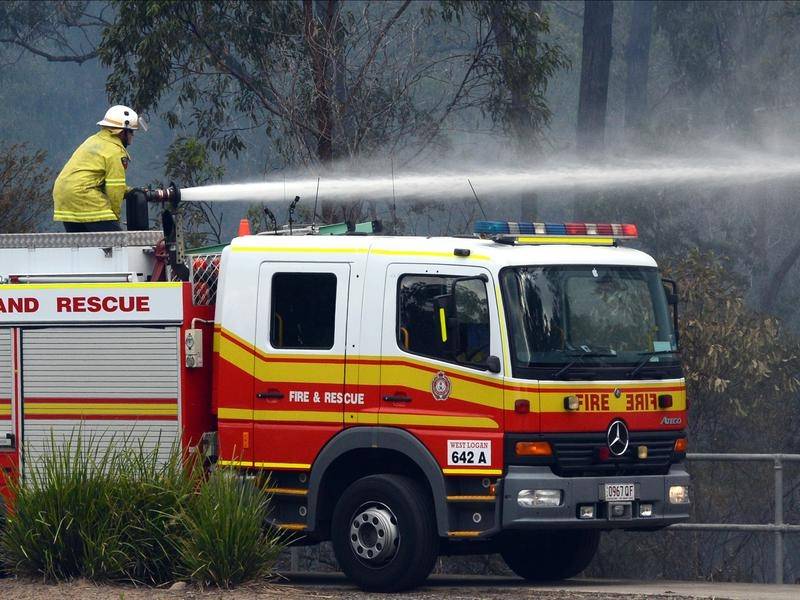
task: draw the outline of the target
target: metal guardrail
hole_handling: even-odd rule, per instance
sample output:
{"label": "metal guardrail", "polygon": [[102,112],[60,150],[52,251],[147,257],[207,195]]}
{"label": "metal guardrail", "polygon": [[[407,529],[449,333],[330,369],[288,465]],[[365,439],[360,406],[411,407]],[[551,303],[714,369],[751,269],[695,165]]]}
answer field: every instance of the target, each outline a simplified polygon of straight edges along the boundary
{"label": "metal guardrail", "polygon": [[800,454],[757,454],[735,453],[688,453],[686,459],[692,461],[743,462],[772,462],[774,475],[774,522],[767,524],[756,524],[684,523],[672,525],[668,529],[675,529],[701,531],[729,531],[770,532],[774,533],[775,555],[775,583],[780,584],[784,583],[784,533],[800,533],[800,524],[784,524],[783,485],[783,462],[800,462]]}

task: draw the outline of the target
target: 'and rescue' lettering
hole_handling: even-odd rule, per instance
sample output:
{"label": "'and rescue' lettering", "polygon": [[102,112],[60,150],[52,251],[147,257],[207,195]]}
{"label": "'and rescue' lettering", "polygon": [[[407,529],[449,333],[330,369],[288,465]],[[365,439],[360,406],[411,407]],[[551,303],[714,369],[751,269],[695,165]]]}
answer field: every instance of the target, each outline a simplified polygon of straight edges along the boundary
{"label": "'and rescue' lettering", "polygon": [[26,297],[22,298],[10,298],[4,299],[0,298],[0,313],[33,313],[39,311],[39,303],[38,299],[31,297]]}
{"label": "'and rescue' lettering", "polygon": [[94,296],[84,297],[75,296],[71,297],[56,297],[56,312],[79,313],[87,312],[92,313],[103,312],[107,313],[120,312],[150,312],[149,296],[108,296],[104,297]]}

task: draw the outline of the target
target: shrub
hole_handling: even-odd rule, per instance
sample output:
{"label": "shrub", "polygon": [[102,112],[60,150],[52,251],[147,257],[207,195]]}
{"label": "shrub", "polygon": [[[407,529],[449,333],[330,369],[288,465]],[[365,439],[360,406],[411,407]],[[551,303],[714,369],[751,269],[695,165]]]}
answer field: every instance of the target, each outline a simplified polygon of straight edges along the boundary
{"label": "shrub", "polygon": [[203,472],[197,461],[185,462],[178,446],[172,448],[166,461],[153,449],[130,443],[126,439],[101,445],[96,438],[85,439],[78,430],[69,440],[57,446],[52,438],[40,460],[26,465],[24,482],[10,483],[14,500],[0,537],[0,556],[9,572],[57,582],[83,576],[94,581],[123,581],[156,585],[184,577],[208,585],[228,588],[241,582],[268,574],[283,545],[279,537],[264,530],[269,498],[265,490],[226,471],[217,471],[203,484]]}
{"label": "shrub", "polygon": [[269,575],[278,555],[286,544],[281,535],[265,528],[264,524],[269,511],[269,498],[264,487],[251,480],[239,477],[235,472],[223,469],[214,472],[191,503],[187,504],[181,518],[186,533],[179,542],[179,554],[183,575],[203,587],[212,586],[231,588],[245,581]]}
{"label": "shrub", "polygon": [[0,542],[3,563],[14,573],[58,581],[80,576],[96,581],[106,580],[158,584],[172,579],[176,542],[182,530],[176,519],[184,504],[190,501],[197,483],[198,471],[190,465],[184,466],[179,448],[174,446],[165,462],[156,450],[130,444],[124,439],[101,445],[96,438],[82,436],[79,430],[60,446],[51,438],[41,459],[26,464],[24,482],[12,483],[13,506],[8,514]]}

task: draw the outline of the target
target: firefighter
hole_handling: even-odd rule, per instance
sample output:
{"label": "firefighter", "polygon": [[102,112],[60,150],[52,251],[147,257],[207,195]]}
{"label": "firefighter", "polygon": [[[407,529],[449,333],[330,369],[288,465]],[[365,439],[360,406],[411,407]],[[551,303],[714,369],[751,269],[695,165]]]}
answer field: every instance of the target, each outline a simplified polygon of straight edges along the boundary
{"label": "firefighter", "polygon": [[130,158],[127,149],[132,142],[135,131],[141,128],[146,131],[146,125],[133,109],[120,105],[110,107],[103,119],[97,123],[102,129],[88,138],[78,147],[61,171],[55,182],[53,191],[54,205],[54,220],[62,222],[65,230],[71,232],[118,231],[122,229],[119,221],[122,201],[128,189],[126,185],[126,171]]}

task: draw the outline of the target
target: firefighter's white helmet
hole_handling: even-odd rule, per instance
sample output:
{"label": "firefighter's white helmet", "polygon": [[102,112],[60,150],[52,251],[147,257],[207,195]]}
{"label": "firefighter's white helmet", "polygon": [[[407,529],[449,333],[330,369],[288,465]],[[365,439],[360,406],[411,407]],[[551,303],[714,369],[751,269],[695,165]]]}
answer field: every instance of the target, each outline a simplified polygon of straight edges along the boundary
{"label": "firefighter's white helmet", "polygon": [[123,105],[115,105],[108,109],[103,119],[96,124],[101,126],[118,129],[124,129],[137,130],[141,127],[145,131],[147,131],[147,126],[143,119],[132,109]]}

